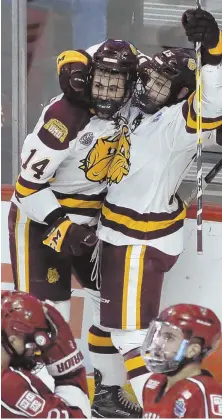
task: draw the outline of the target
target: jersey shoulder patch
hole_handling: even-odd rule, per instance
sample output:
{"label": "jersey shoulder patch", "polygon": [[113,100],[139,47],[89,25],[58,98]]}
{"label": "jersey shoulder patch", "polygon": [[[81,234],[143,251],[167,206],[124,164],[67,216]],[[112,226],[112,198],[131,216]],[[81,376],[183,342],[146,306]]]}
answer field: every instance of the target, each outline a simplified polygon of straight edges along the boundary
{"label": "jersey shoulder patch", "polygon": [[17,408],[29,416],[34,417],[42,412],[45,406],[45,400],[39,395],[30,391],[25,391],[17,402],[16,401],[15,407]]}
{"label": "jersey shoulder patch", "polygon": [[63,150],[69,147],[69,142],[75,139],[77,135],[80,130],[84,129],[90,120],[91,115],[88,109],[77,106],[71,103],[63,96],[62,98],[51,104],[46,111],[44,115],[42,123],[39,130],[37,134],[40,139],[44,144],[50,148],[57,150]]}
{"label": "jersey shoulder patch", "polygon": [[222,394],[210,394],[210,400],[211,410],[213,414],[221,418],[222,416]]}

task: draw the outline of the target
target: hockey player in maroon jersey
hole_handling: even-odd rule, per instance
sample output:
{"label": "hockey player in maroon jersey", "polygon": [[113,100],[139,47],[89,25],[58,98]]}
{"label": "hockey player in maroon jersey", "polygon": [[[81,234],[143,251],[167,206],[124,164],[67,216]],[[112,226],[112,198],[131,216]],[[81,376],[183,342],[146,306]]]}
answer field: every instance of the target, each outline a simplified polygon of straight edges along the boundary
{"label": "hockey player in maroon jersey", "polygon": [[[4,291],[2,295],[1,317],[2,321],[2,344],[1,359],[2,363],[1,402],[1,418],[8,418],[28,417],[43,418],[78,418],[91,417],[90,401],[89,401],[85,367],[83,363],[83,356],[77,347],[75,340],[69,327],[59,312],[49,304],[44,304],[34,297],[26,293],[15,291]],[[31,370],[36,366],[37,360],[44,361],[49,374],[54,378],[55,384],[54,394]],[[38,351],[40,355],[36,355]]]}
{"label": "hockey player in maroon jersey", "polygon": [[221,333],[221,325],[219,320],[212,310],[197,305],[187,304],[178,304],[165,309],[151,324],[143,345],[142,351],[148,370],[152,372],[145,384],[141,393],[143,406],[143,417],[148,418],[222,418],[222,387],[212,376],[208,371],[200,369],[202,360],[217,344]]}

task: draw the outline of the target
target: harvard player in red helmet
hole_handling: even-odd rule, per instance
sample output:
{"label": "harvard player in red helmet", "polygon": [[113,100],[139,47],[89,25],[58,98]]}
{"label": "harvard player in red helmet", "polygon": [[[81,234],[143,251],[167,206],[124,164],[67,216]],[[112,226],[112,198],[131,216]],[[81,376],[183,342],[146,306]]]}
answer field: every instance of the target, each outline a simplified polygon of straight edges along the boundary
{"label": "harvard player in red helmet", "polygon": [[[83,357],[76,344],[75,340],[69,327],[59,312],[52,306],[41,302],[36,298],[23,292],[13,291],[7,291],[2,293],[1,317],[2,321],[2,346],[1,350],[2,372],[1,395],[2,393],[1,417],[6,418],[30,417],[41,418],[78,418],[91,417],[91,412],[85,370],[83,363]],[[55,388],[54,394],[31,370],[38,362],[44,362],[50,375],[54,378]]]}
{"label": "harvard player in red helmet", "polygon": [[179,417],[188,418],[222,418],[222,387],[207,370],[201,370],[201,363],[203,358],[216,347],[221,334],[221,323],[213,311],[207,308],[191,304],[178,304],[165,309],[156,320],[151,323],[142,348],[142,354],[148,369],[151,373],[143,388],[142,396],[143,412],[143,417],[150,418],[175,418]]}

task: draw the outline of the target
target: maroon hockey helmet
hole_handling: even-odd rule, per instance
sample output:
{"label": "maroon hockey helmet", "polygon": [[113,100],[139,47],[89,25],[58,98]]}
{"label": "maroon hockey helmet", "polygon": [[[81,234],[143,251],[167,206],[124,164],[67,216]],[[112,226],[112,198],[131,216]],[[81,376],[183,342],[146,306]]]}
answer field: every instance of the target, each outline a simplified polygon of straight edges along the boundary
{"label": "maroon hockey helmet", "polygon": [[[152,322],[143,345],[142,353],[147,363],[148,369],[154,372],[162,373],[177,372],[186,365],[193,362],[199,362],[210,350],[214,349],[219,340],[221,333],[221,324],[217,316],[210,309],[196,305],[190,304],[179,304],[170,307],[162,311],[156,321]],[[200,350],[196,355],[188,356],[187,351],[190,345],[196,343],[200,346]]]}
{"label": "maroon hockey helmet", "polygon": [[117,81],[117,87],[119,88],[120,84],[120,80],[118,80],[118,76],[124,78],[124,86],[123,84],[121,99],[113,98],[109,98],[109,96],[101,98],[99,91],[97,95],[92,94],[93,106],[97,114],[102,118],[112,117],[127,101],[131,96],[137,77],[137,73],[138,57],[137,50],[134,45],[128,42],[119,40],[108,39],[100,46],[93,56],[93,71],[100,70],[101,82],[106,79],[105,85],[109,86],[110,81],[114,76]]}
{"label": "maroon hockey helmet", "polygon": [[[152,114],[159,110],[163,106],[169,106],[177,103],[185,99],[195,90],[196,80],[195,74],[196,70],[196,64],[195,60],[188,50],[181,48],[171,48],[160,53],[155,54],[152,58],[149,57],[139,65],[138,71],[141,84],[138,84],[136,92],[135,91],[136,104],[144,111]],[[158,94],[155,100],[149,95],[152,88],[149,82],[149,88],[146,87],[149,81],[158,82],[158,74],[165,77],[167,83],[168,79],[171,83],[168,94],[165,98],[165,101],[158,102]],[[187,87],[187,94],[179,100],[178,95],[181,89]]]}
{"label": "maroon hockey helmet", "polygon": [[102,44],[94,54],[93,57],[94,64],[98,67],[104,69],[109,69],[113,71],[124,73],[128,73],[135,76],[136,74],[138,61],[137,60],[137,50],[134,45],[126,41],[109,39]]}

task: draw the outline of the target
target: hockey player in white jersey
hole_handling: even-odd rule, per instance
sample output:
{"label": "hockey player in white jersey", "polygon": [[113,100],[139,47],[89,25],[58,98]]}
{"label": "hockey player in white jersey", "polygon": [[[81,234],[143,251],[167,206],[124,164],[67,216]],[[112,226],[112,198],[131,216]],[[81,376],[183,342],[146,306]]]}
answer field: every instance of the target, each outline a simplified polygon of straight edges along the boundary
{"label": "hockey player in white jersey", "polygon": [[[129,379],[148,373],[138,349],[142,343],[150,321],[157,316],[164,273],[172,268],[183,249],[183,225],[186,214],[186,210],[177,194],[177,190],[189,167],[196,150],[196,123],[195,60],[182,49],[172,49],[156,55],[141,65],[142,88],[138,90],[135,101],[148,115],[132,107],[129,124],[124,127],[117,151],[108,171],[108,191],[102,209],[98,231],[98,235],[103,244],[101,255],[101,295],[100,314],[101,326],[112,329],[111,336],[112,342],[124,357]],[[202,45],[202,80],[203,84],[202,105],[202,114],[203,142],[207,141],[212,134],[220,131],[222,124],[222,35],[214,18],[210,13],[202,10],[188,10],[183,16],[182,22],[189,40],[193,42],[200,41]],[[106,397],[105,386],[100,385],[101,398],[94,400],[93,408],[100,417],[106,415],[102,407]],[[138,386],[133,386],[135,394]]]}
{"label": "hockey player in white jersey", "polygon": [[[91,261],[93,252],[97,239],[95,228],[106,189],[106,173],[117,148],[121,129],[122,117],[127,118],[129,107],[128,102],[136,80],[137,51],[129,42],[109,40],[103,44],[92,61],[90,56],[83,51],[66,51],[59,56],[57,61],[60,85],[64,94],[53,99],[48,106],[44,108],[39,120],[32,133],[27,136],[23,145],[21,171],[17,181],[9,215],[9,232],[12,269],[16,289],[28,292],[42,300],[48,299],[54,302],[57,308],[68,321],[70,312],[71,276],[72,268],[80,283],[92,295],[96,294],[96,281],[91,281],[93,265]],[[113,358],[121,357],[111,341],[109,333],[100,331],[100,340],[105,341],[106,365],[108,373],[119,392],[120,386],[118,370],[125,367],[121,361],[115,361],[116,375],[113,374]],[[137,407],[130,403],[130,409],[123,404],[129,401],[123,399],[122,407],[124,415],[129,417],[137,411]],[[105,68],[96,61],[97,57],[108,64]]]}

